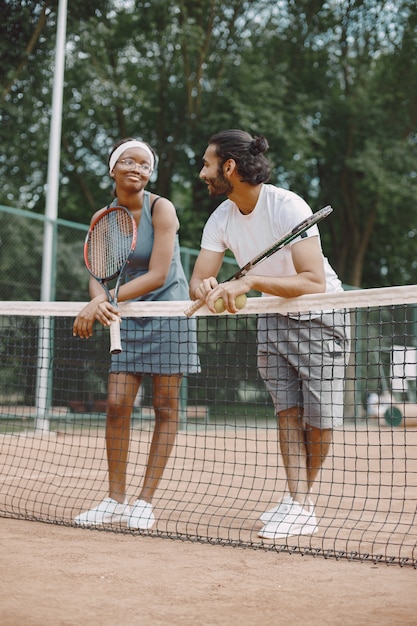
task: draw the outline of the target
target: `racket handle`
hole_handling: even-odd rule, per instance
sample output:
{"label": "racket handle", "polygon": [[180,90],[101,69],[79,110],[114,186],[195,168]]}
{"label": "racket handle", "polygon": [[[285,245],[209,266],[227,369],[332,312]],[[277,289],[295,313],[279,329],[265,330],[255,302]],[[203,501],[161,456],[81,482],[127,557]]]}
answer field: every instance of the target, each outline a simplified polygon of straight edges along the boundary
{"label": "racket handle", "polygon": [[204,300],[195,300],[192,305],[187,308],[184,312],[184,314],[188,317],[192,316],[193,314],[203,306],[204,306],[205,302]]}
{"label": "racket handle", "polygon": [[116,320],[110,324],[110,354],[118,354],[122,352],[121,340],[120,329],[120,320]]}

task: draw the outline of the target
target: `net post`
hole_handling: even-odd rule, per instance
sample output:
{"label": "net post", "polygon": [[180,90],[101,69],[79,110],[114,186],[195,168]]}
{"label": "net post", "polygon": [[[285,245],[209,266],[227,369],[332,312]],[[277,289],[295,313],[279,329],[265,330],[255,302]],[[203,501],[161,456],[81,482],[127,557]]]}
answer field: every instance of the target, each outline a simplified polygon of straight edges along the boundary
{"label": "net post", "polygon": [[51,361],[52,339],[53,321],[51,317],[47,317],[41,316],[39,320],[39,337],[37,367],[36,394],[35,407],[36,405],[36,414],[34,426],[35,432],[42,433],[46,433],[50,431],[50,420],[48,416],[48,412],[51,405],[51,377],[52,375],[50,365]]}

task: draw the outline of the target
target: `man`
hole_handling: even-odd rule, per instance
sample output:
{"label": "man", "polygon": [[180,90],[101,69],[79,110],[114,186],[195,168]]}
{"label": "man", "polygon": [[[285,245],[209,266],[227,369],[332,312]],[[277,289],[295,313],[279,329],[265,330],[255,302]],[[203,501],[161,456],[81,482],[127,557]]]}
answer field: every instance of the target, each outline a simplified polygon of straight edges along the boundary
{"label": "man", "polygon": [[[219,297],[223,298],[227,311],[237,314],[236,297],[253,289],[269,295],[292,297],[316,293],[342,291],[341,282],[323,255],[317,225],[239,279],[220,284],[216,280],[226,249],[231,249],[240,267],[288,232],[311,213],[309,206],[295,193],[265,183],[269,180],[270,164],[265,155],[269,144],[264,137],[254,137],[241,130],[227,130],[213,135],[205,152],[200,177],[207,184],[210,197],[226,195],[227,199],[211,215],[204,228],[200,250],[190,282],[190,298],[204,300],[211,311],[215,312],[214,303]],[[278,418],[279,442],[289,490],[276,507],[260,516],[264,525],[258,536],[268,539],[278,539],[293,535],[317,533],[318,527],[311,495],[311,488],[328,453],[332,438],[332,429],[342,423],[344,376],[348,346],[348,336],[344,316],[340,311],[331,314],[287,315],[260,315],[258,323],[258,367],[273,401]]]}

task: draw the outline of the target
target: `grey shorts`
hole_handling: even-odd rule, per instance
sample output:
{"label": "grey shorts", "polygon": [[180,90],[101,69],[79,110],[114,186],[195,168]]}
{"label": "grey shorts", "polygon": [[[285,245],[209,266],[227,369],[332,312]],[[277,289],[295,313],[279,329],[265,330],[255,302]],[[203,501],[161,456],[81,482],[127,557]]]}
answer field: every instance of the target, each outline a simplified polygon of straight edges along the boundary
{"label": "grey shorts", "polygon": [[299,319],[277,314],[260,315],[258,319],[258,368],[272,399],[277,413],[289,408],[297,406],[303,409],[304,422],[313,427],[324,429],[337,427],[343,424],[345,372],[350,350],[348,314],[342,311],[334,311],[330,313],[322,313],[319,317],[307,319]]}

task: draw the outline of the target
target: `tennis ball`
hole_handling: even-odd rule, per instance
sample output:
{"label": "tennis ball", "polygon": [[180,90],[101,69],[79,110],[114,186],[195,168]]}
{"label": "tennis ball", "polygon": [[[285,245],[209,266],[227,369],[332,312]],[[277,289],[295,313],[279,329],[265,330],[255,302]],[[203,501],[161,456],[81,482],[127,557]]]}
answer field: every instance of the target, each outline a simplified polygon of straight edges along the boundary
{"label": "tennis ball", "polygon": [[[240,294],[240,295],[236,297],[235,303],[236,307],[240,310],[244,308],[247,302],[247,298],[246,294]],[[214,306],[215,309],[218,314],[222,313],[226,310],[223,298],[221,297],[215,301]]]}
{"label": "tennis ball", "polygon": [[236,307],[240,310],[244,308],[245,307],[247,302],[247,298],[246,294],[241,294],[237,296],[235,302]]}
{"label": "tennis ball", "polygon": [[217,313],[222,313],[225,311],[225,307],[223,298],[221,297],[217,299],[214,304],[214,307]]}

